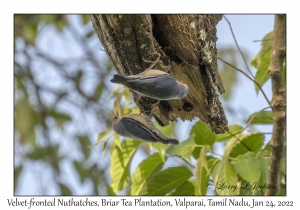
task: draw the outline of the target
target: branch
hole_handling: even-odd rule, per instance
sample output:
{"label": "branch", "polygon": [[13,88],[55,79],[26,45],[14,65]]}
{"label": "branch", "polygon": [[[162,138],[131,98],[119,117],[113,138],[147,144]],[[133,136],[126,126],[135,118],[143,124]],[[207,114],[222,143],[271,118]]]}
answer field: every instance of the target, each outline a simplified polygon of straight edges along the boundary
{"label": "branch", "polygon": [[283,155],[284,146],[285,138],[286,114],[286,100],[285,91],[286,91],[283,78],[283,62],[285,57],[286,43],[286,15],[275,15],[275,23],[272,40],[272,51],[269,69],[268,70],[272,83],[272,93],[273,91],[272,103],[274,115],[274,121],[272,138],[270,144],[271,148],[270,162],[268,178],[267,183],[268,186],[276,186],[276,188],[270,188],[266,191],[266,195],[277,195],[280,189],[280,176],[281,162]]}
{"label": "branch", "polygon": [[231,24],[226,17],[225,15],[224,17],[225,19],[229,25],[231,32],[235,42],[236,46],[241,54],[244,62],[247,68],[247,69],[253,78],[255,78],[251,71],[250,70],[245,58],[244,55],[239,47],[239,46],[235,37],[233,30],[231,26]]}
{"label": "branch", "polygon": [[243,71],[240,69],[238,69],[238,68],[223,60],[223,59],[219,57],[217,58],[226,64],[230,66],[243,74],[252,81],[256,84],[263,94],[266,100],[271,107],[272,107],[271,104],[271,103],[267,97],[264,91],[259,83],[254,79],[253,79]]}

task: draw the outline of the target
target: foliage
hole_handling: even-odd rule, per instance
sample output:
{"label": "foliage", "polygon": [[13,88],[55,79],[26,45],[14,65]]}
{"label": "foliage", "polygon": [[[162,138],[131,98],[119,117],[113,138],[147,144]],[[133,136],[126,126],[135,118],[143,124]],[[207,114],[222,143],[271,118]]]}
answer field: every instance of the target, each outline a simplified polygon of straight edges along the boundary
{"label": "foliage", "polygon": [[[14,117],[15,147],[15,158],[14,191],[16,195],[20,194],[19,188],[29,181],[22,176],[33,177],[31,183],[33,187],[32,195],[66,195],[83,194],[73,189],[82,188],[89,181],[93,186],[84,194],[107,194],[110,190],[109,182],[110,177],[106,173],[109,159],[104,157],[100,163],[94,157],[99,154],[98,149],[89,148],[99,130],[109,128],[111,123],[106,120],[110,118],[113,114],[105,111],[108,106],[105,100],[109,94],[109,88],[105,82],[112,72],[111,64],[98,61],[101,46],[91,24],[89,15],[34,15],[24,14],[14,16],[15,46],[14,74],[15,92]],[[72,172],[73,180],[68,178]],[[81,54],[73,54],[74,47],[76,52]]]}

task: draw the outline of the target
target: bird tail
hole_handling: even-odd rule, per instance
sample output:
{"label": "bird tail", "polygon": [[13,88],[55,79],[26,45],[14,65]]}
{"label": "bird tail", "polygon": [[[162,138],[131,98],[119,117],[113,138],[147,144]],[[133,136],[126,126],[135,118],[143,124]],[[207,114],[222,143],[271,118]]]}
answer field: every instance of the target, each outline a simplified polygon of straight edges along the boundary
{"label": "bird tail", "polygon": [[179,143],[180,142],[176,139],[171,139],[173,138],[161,141],[161,143],[166,144],[171,144],[178,145]]}
{"label": "bird tail", "polygon": [[114,74],[113,79],[109,80],[113,83],[124,84],[127,80],[126,76],[123,76],[118,74]]}

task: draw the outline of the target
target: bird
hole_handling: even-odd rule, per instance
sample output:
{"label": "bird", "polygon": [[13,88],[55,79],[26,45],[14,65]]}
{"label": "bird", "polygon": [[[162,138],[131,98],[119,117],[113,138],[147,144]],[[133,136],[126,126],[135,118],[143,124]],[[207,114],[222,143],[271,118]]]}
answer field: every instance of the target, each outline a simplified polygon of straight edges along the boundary
{"label": "bird", "polygon": [[142,140],[148,142],[154,142],[152,143],[159,142],[165,144],[172,144],[176,145],[180,142],[176,139],[171,138],[167,138],[158,128],[156,128],[150,117],[141,115],[139,114],[129,114],[122,117],[119,117],[118,112],[114,118],[113,117],[112,126],[114,131],[121,136],[128,137],[133,139]]}
{"label": "bird", "polygon": [[188,93],[189,89],[187,85],[183,83],[178,81],[173,77],[169,74],[163,71],[154,69],[146,69],[145,71],[136,75],[125,76],[117,74],[114,74],[113,79],[109,80],[113,83],[121,84],[142,95],[155,99],[160,100],[183,99]]}

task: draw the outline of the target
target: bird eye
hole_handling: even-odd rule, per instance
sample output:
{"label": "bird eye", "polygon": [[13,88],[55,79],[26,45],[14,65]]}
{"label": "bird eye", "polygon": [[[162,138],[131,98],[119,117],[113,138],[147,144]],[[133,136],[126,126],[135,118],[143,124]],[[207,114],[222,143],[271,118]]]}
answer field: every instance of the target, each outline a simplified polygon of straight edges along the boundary
{"label": "bird eye", "polygon": [[113,119],[114,120],[118,118],[116,115]]}

